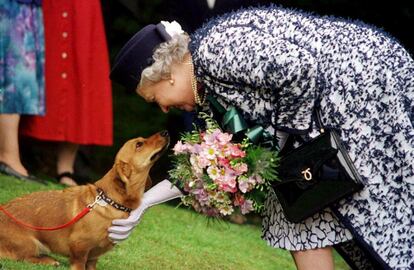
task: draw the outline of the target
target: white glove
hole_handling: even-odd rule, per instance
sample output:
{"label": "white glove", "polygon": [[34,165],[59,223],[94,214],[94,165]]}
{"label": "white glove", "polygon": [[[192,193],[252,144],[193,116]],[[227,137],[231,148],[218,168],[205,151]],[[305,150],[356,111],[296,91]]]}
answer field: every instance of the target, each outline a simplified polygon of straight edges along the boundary
{"label": "white glove", "polygon": [[109,237],[112,242],[117,243],[128,238],[131,233],[133,229],[140,221],[141,216],[146,210],[148,208],[154,205],[162,203],[182,196],[183,195],[180,190],[176,187],[168,180],[164,180],[159,183],[144,193],[141,204],[138,208],[132,211],[131,212],[129,217],[125,219],[118,219],[113,221],[112,225],[109,229]]}

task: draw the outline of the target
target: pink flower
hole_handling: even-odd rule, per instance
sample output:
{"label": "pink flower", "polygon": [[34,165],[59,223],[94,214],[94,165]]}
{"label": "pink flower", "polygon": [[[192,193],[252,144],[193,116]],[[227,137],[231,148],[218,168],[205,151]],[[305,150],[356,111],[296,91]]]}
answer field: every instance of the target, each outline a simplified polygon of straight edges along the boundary
{"label": "pink flower", "polygon": [[263,178],[259,175],[257,175],[259,174],[255,175],[255,179],[257,184],[263,184],[264,182]]}
{"label": "pink flower", "polygon": [[218,159],[217,160],[219,165],[225,167],[229,167],[230,165],[230,160],[226,159],[227,158],[218,157]]}
{"label": "pink flower", "polygon": [[[230,187],[233,189],[236,188],[237,184],[236,179],[234,178],[229,178],[231,177],[227,178],[226,179],[225,183]],[[234,190],[233,192],[235,192]]]}
{"label": "pink flower", "polygon": [[226,159],[231,156],[231,150],[230,146],[232,145],[231,143],[229,144],[223,145],[220,149],[219,153],[219,157],[223,158],[227,158]]}
{"label": "pink flower", "polygon": [[234,181],[236,181],[237,175],[235,171],[229,167],[225,167],[225,170],[223,175],[224,179],[225,182]]}
{"label": "pink flower", "polygon": [[218,152],[214,145],[201,144],[202,150],[202,152],[200,154],[205,158],[212,160],[216,159],[216,154],[217,156]]}
{"label": "pink flower", "polygon": [[217,179],[219,180],[215,182],[219,185],[219,189],[221,189],[223,191],[233,193],[237,192],[237,183],[235,179],[228,179],[227,181],[223,181],[223,179]]}
{"label": "pink flower", "polygon": [[219,176],[221,179],[225,179],[226,175],[226,169],[225,167],[221,167],[220,165],[219,170]]}
{"label": "pink flower", "polygon": [[229,143],[230,142],[232,138],[232,134],[224,133],[219,133],[217,136],[218,143],[221,145],[225,145]]}
{"label": "pink flower", "polygon": [[200,144],[196,144],[192,145],[187,144],[187,148],[190,153],[195,154],[199,154],[202,150],[202,148]]}
{"label": "pink flower", "polygon": [[244,196],[238,193],[236,193],[235,196],[234,201],[234,205],[237,206],[241,206],[245,201],[245,200]]}
{"label": "pink flower", "polygon": [[249,183],[246,181],[242,180],[238,182],[239,189],[242,193],[246,193],[248,191],[249,187]]}
{"label": "pink flower", "polygon": [[234,165],[236,166],[233,166],[233,168],[238,176],[239,175],[240,175],[248,171],[248,167],[246,163],[240,162],[242,163],[238,163]]}
{"label": "pink flower", "polygon": [[201,168],[205,168],[211,164],[210,160],[209,160],[206,158],[202,156],[198,156],[197,160],[198,162],[198,166]]}
{"label": "pink flower", "polygon": [[186,144],[184,144],[180,141],[178,141],[173,148],[174,153],[175,155],[187,152],[187,148]]}
{"label": "pink flower", "polygon": [[204,138],[203,138],[205,143],[208,145],[215,145],[217,141],[217,136],[222,132],[218,129],[215,130],[211,133],[209,133],[205,134]]}
{"label": "pink flower", "polygon": [[236,145],[231,145],[229,151],[230,149],[230,155],[234,157],[245,157],[246,153],[242,150]]}
{"label": "pink flower", "polygon": [[192,191],[192,193],[196,195],[196,200],[199,202],[201,206],[208,206],[209,204],[209,196],[205,189],[201,188],[202,189],[197,189]]}
{"label": "pink flower", "polygon": [[240,206],[241,212],[243,215],[248,213],[252,211],[253,210],[254,210],[253,206],[253,202],[250,200],[245,200],[243,204]]}
{"label": "pink flower", "polygon": [[257,177],[253,175],[251,176],[247,179],[247,182],[253,186],[255,186],[257,183]]}

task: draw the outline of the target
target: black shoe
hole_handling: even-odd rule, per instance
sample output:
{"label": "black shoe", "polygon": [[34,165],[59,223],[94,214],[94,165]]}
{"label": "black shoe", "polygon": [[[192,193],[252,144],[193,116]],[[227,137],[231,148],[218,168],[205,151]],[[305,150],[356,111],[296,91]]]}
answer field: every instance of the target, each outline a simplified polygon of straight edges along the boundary
{"label": "black shoe", "polygon": [[6,163],[0,161],[0,173],[5,175],[12,176],[21,180],[32,182],[40,183],[46,185],[47,183],[43,180],[31,175],[26,176],[16,171]]}
{"label": "black shoe", "polygon": [[61,173],[57,175],[57,179],[59,183],[65,186],[74,186],[72,185],[67,185],[60,182],[63,177],[66,177],[71,179],[77,184],[75,185],[79,185],[79,181],[77,176],[74,174],[70,172],[65,172]]}

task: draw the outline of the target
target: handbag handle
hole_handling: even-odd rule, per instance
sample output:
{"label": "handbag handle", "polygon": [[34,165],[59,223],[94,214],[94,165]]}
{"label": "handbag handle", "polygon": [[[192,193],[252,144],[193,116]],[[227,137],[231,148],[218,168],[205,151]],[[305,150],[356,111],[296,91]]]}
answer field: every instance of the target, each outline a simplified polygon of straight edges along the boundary
{"label": "handbag handle", "polygon": [[[289,134],[284,146],[282,150],[280,151],[280,155],[282,156],[295,148],[294,145],[295,142],[302,142],[303,144],[304,140],[300,136]],[[318,126],[320,133],[325,133],[325,129],[323,124],[322,123],[320,112],[319,108],[315,108],[314,110],[316,125]]]}
{"label": "handbag handle", "polygon": [[316,121],[321,133],[324,133],[325,131],[325,129],[322,123],[320,112],[318,108],[315,108]]}

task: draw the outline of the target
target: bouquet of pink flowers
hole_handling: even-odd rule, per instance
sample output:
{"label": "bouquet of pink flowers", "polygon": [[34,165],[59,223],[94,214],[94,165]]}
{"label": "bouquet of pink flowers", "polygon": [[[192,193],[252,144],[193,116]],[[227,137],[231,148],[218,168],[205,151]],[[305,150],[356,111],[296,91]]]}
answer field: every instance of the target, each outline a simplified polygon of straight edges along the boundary
{"label": "bouquet of pink flowers", "polygon": [[205,114],[199,114],[206,121],[206,130],[202,131],[196,129],[189,133],[185,133],[173,148],[174,152],[173,159],[175,167],[169,172],[172,180],[188,194],[181,199],[185,205],[192,206],[195,210],[208,216],[220,217],[232,214],[235,210],[244,215],[252,211],[261,212],[266,195],[273,181],[277,180],[276,172],[278,160],[277,152],[252,144],[247,138],[239,143],[232,142],[233,135],[222,131],[216,122]]}

